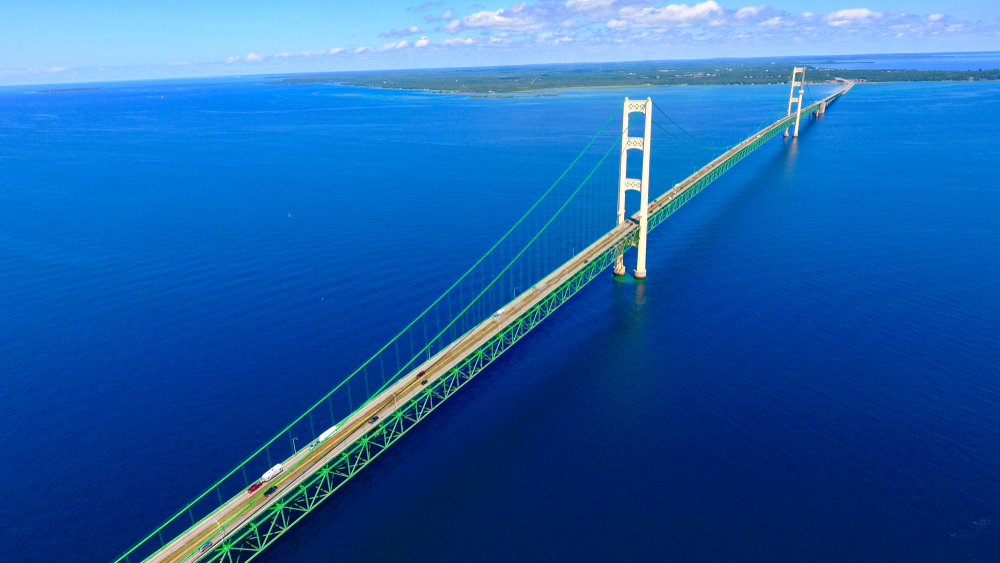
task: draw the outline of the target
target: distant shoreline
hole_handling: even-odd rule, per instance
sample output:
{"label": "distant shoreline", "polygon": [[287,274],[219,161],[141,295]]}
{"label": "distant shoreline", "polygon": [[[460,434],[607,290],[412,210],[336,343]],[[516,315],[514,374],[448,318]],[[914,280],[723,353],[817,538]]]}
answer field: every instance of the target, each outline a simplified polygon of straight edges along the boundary
{"label": "distant shoreline", "polygon": [[[384,90],[411,91],[419,91],[428,93],[466,96],[471,99],[504,99],[534,97],[555,97],[559,95],[556,91],[591,89],[617,89],[653,87],[722,86],[763,86],[787,84],[787,82],[751,83],[704,84],[694,83],[660,84],[645,83],[641,84],[560,86],[526,90],[514,90],[502,92],[466,90],[445,90],[426,88],[410,88],[406,87],[350,84],[339,81],[318,81],[296,82],[274,81],[261,83],[266,85],[319,84],[332,84]],[[860,81],[854,83],[857,85],[941,82],[970,82],[966,79],[937,79],[933,80],[904,80]],[[810,85],[829,85],[846,84],[847,81],[827,80],[829,81],[806,81]],[[995,82],[1000,79],[979,79],[971,82]],[[341,94],[345,95],[359,95],[357,94]]]}
{"label": "distant shoreline", "polygon": [[592,88],[623,88],[667,86],[726,85],[770,85],[787,83],[793,66],[806,66],[806,81],[812,84],[831,84],[844,81],[872,83],[988,81],[1000,80],[1000,69],[966,71],[875,69],[836,69],[784,61],[779,63],[767,60],[689,61],[530,66],[470,69],[414,70],[347,72],[325,75],[296,76],[263,83],[274,85],[291,85],[336,83],[342,85],[397,90],[413,90],[475,96],[497,97],[501,95],[528,94],[557,90]]}
{"label": "distant shoreline", "polygon": [[47,93],[70,92],[82,91],[97,90],[102,89],[102,87],[77,87],[73,88],[66,88],[54,89],[38,90],[34,93]]}

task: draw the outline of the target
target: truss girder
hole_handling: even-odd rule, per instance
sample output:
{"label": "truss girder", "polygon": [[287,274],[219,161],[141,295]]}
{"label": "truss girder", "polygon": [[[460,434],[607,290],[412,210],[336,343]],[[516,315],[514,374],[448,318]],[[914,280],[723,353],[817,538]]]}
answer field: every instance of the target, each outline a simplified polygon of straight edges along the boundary
{"label": "truss girder", "polygon": [[[191,557],[184,563],[196,561],[210,562],[243,563],[253,559],[417,424],[602,272],[611,267],[626,250],[639,243],[639,230],[633,229],[615,242],[582,268],[463,359],[447,372],[374,426],[336,457],[320,467],[306,480],[248,521],[213,549],[200,557]],[[751,141],[734,152],[665,204],[649,210],[648,229],[653,229],[708,185],[802,114],[817,111],[818,102],[798,112],[776,122]],[[837,99],[842,92],[823,100],[827,105]],[[127,554],[118,560],[128,560]]]}
{"label": "truss girder", "polygon": [[342,453],[318,469],[311,478],[288,493],[271,507],[249,521],[216,548],[198,560],[207,563],[242,563],[250,561],[280,537],[304,516],[313,510],[413,427],[539,324],[588,283],[613,264],[617,253],[623,249],[619,246],[609,248],[466,357],[455,366],[357,440]]}

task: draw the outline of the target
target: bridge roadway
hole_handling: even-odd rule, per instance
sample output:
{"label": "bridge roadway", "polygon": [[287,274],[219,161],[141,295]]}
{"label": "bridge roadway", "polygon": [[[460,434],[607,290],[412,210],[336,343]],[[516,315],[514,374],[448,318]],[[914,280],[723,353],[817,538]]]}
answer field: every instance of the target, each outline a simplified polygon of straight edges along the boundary
{"label": "bridge roadway", "polygon": [[[199,547],[209,540],[215,547],[312,475],[360,439],[374,426],[367,421],[376,415],[381,420],[421,392],[496,335],[508,324],[530,309],[593,261],[611,249],[633,246],[638,233],[637,215],[615,227],[582,252],[572,258],[531,288],[507,304],[499,318],[488,318],[397,382],[341,423],[336,432],[313,449],[306,447],[282,462],[286,471],[251,495],[244,490],[149,557],[146,563],[170,563],[193,562],[206,555],[198,552]],[[790,124],[794,124],[795,114],[779,120],[740,143],[650,203],[649,217],[672,213],[671,204],[675,204],[674,209],[692,196],[688,192],[702,189],[718,169],[735,159],[739,160],[747,149],[765,141]],[[800,114],[805,116],[817,111],[822,103],[828,104],[851,88],[852,84],[837,93],[802,109]],[[272,485],[279,489],[267,498],[262,495]]]}

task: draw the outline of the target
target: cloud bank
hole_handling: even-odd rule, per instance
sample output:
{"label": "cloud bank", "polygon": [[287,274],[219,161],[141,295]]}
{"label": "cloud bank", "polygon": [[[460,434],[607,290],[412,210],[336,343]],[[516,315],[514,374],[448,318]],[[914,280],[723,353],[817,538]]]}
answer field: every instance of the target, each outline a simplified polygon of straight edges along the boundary
{"label": "cloud bank", "polygon": [[[965,50],[954,46],[976,45],[979,50],[1000,49],[1000,18],[988,22],[959,20],[945,12],[915,14],[848,5],[823,13],[782,9],[766,5],[723,5],[717,0],[688,3],[665,3],[652,0],[541,0],[477,7],[463,14],[439,1],[426,1],[405,10],[414,25],[380,32],[378,37],[394,40],[386,44],[378,40],[330,46],[315,51],[268,53],[257,51],[211,61],[175,63],[162,66],[200,68],[219,64],[236,72],[295,71],[311,64],[310,69],[417,67],[462,64],[508,64],[578,60],[625,60],[707,56],[749,56],[763,51],[802,54],[820,52],[891,52]],[[11,80],[37,76],[73,74],[76,70],[54,65],[44,68],[0,70],[0,78]]]}
{"label": "cloud bank", "polygon": [[[664,4],[653,0],[539,0],[533,3],[521,2],[494,9],[481,9],[458,17],[450,7],[437,15],[424,15],[423,20],[439,25],[429,33],[417,26],[381,32],[380,37],[397,39],[417,35],[422,37],[412,42],[405,40],[376,47],[360,46],[331,49],[328,54],[370,54],[420,50],[426,53],[444,49],[466,48],[515,50],[544,46],[558,46],[562,49],[612,48],[633,49],[638,56],[652,56],[666,48],[688,48],[710,44],[716,48],[733,47],[733,56],[740,56],[748,46],[827,44],[908,40],[927,43],[975,37],[1000,37],[1000,22],[976,22],[958,21],[945,13],[915,14],[849,7],[822,14],[782,10],[765,4],[739,7],[727,7],[714,0],[689,4],[681,3]],[[416,15],[444,5],[439,0],[410,7],[405,10]]]}

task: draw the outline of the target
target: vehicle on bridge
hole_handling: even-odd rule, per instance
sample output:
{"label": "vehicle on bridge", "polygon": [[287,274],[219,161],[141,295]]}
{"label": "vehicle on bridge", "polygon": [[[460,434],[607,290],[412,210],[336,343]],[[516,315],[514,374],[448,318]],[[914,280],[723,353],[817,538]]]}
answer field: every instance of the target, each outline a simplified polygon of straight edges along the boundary
{"label": "vehicle on bridge", "polygon": [[[212,558],[237,563],[247,563],[394,442],[580,290],[612,265],[615,277],[626,273],[622,257],[627,249],[637,248],[636,280],[645,277],[646,234],[747,155],[777,135],[794,127],[796,134],[802,117],[823,110],[852,86],[804,108],[799,68],[792,79],[797,107],[790,100],[786,116],[734,146],[660,196],[647,203],[648,170],[641,180],[619,176],[619,212],[617,226],[595,239],[584,240],[583,253],[565,261],[567,246],[559,244],[548,259],[540,249],[537,264],[528,261],[529,270],[536,266],[538,278],[529,272],[527,279],[507,279],[515,260],[534,258],[531,241],[506,263],[503,246],[493,246],[501,252],[502,270],[488,286],[483,265],[483,291],[466,306],[462,280],[479,278],[472,268],[453,285],[463,309],[455,316],[451,309],[455,295],[451,288],[416,318],[427,321],[448,307],[447,328],[429,340],[425,333],[423,348],[412,338],[429,327],[412,323],[293,423],[307,419],[312,430],[314,413],[321,416],[330,404],[330,424],[343,419],[343,427],[331,426],[311,442],[307,453],[296,449],[291,424],[238,467],[245,470],[251,462],[256,467],[264,454],[270,466],[272,451],[265,448],[280,437],[290,439],[293,452],[288,474],[280,463],[268,470],[246,492],[265,497],[223,499],[221,490],[229,490],[227,478],[237,478],[236,469],[214,485],[220,505],[214,514],[226,516],[226,527],[201,513],[212,509],[211,503],[198,503],[198,515],[191,512],[199,497],[117,559],[114,563],[135,563],[143,552],[154,552],[148,563],[192,563],[212,552],[212,541],[192,550],[197,540],[221,535],[219,552]],[[646,113],[645,137],[623,137],[619,172],[626,169],[629,147],[649,151],[652,101],[626,101],[623,111],[623,132],[628,125],[630,113]],[[392,355],[399,373],[383,374],[382,387],[369,391],[367,366],[380,364]],[[625,217],[624,189],[639,190],[643,209],[631,217]],[[191,518],[192,526],[167,543],[163,535],[164,526]],[[351,378],[359,374],[365,378],[365,395],[352,402],[351,390],[360,391],[359,380]],[[286,503],[270,498],[280,490],[270,481],[282,480]],[[400,357],[400,350],[408,333],[411,357]],[[504,306],[491,315],[481,303],[496,303]],[[485,294],[490,287],[504,288],[500,295]],[[337,400],[341,413],[334,413],[334,392],[340,390]],[[517,291],[526,282],[532,285],[523,297]],[[507,284],[517,282],[511,301]],[[318,447],[332,437],[330,447]],[[216,495],[202,494],[210,500]],[[338,429],[345,430],[334,439]]]}
{"label": "vehicle on bridge", "polygon": [[339,426],[335,425],[325,431],[317,438],[313,442],[309,444],[309,450],[311,451],[324,441],[335,433]]}
{"label": "vehicle on bridge", "polygon": [[283,470],[283,466],[279,463],[273,467],[263,474],[260,480],[261,483],[265,483],[273,479],[279,475]]}

